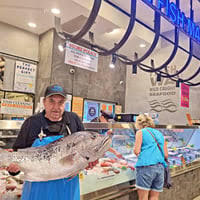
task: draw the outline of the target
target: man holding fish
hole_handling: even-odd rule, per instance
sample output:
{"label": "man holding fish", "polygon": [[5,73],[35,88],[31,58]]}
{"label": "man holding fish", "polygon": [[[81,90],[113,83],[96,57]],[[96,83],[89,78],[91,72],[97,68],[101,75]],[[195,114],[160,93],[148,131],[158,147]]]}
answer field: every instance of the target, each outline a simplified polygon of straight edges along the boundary
{"label": "man holding fish", "polygon": [[[44,111],[38,114],[32,116],[25,120],[22,126],[17,139],[13,147],[14,150],[23,149],[29,147],[38,147],[51,144],[56,141],[66,136],[70,138],[73,133],[84,130],[83,124],[79,118],[75,113],[69,112],[64,111],[66,98],[66,93],[63,87],[59,85],[52,85],[46,88],[43,102],[44,104]],[[22,194],[22,200],[80,200],[79,178],[76,172],[72,177],[53,180],[49,177],[48,181],[25,181]],[[12,174],[18,173],[20,169],[19,164],[13,163],[8,166],[8,171]],[[71,159],[70,155],[60,160],[60,164],[64,164],[69,163],[73,166],[73,162],[67,162]],[[88,167],[92,168],[93,166],[97,164],[97,161],[93,162],[90,162]],[[51,154],[46,154],[47,159],[51,160]],[[56,147],[56,151],[62,145]],[[40,168],[40,164],[38,164],[38,171]],[[35,180],[30,178],[25,180]],[[71,147],[71,143],[67,146]],[[61,170],[59,167],[57,171]],[[87,156],[85,157],[89,160]],[[47,165],[47,170],[49,167]],[[51,174],[48,175],[51,177]]]}

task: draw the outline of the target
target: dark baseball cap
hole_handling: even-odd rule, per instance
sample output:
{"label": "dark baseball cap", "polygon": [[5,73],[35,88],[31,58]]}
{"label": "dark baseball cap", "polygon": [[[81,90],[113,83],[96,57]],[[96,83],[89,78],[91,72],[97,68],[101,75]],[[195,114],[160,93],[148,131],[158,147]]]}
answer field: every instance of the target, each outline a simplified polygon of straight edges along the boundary
{"label": "dark baseball cap", "polygon": [[55,94],[60,95],[66,98],[67,93],[66,92],[62,86],[58,85],[52,85],[47,87],[45,92],[44,97],[48,97],[52,95],[57,95]]}

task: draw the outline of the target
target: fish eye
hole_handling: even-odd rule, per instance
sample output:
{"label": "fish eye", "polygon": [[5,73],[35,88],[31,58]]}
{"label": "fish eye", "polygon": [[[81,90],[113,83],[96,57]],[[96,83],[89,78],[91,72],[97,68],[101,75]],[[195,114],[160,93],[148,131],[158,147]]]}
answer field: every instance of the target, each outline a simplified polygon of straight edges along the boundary
{"label": "fish eye", "polygon": [[92,135],[91,137],[92,139],[96,139],[97,135]]}

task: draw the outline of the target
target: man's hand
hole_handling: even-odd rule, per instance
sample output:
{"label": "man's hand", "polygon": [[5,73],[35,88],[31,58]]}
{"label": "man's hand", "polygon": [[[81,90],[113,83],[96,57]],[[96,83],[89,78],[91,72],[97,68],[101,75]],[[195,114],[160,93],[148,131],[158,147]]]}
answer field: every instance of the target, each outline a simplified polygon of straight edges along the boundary
{"label": "man's hand", "polygon": [[[20,171],[20,170],[19,166],[15,163],[11,163],[6,169],[10,174],[10,175],[14,175],[12,174],[17,175]],[[13,149],[4,149],[9,152],[13,152]]]}
{"label": "man's hand", "polygon": [[90,162],[86,168],[87,170],[90,169],[91,169],[98,164],[99,161],[97,160],[93,162]]}

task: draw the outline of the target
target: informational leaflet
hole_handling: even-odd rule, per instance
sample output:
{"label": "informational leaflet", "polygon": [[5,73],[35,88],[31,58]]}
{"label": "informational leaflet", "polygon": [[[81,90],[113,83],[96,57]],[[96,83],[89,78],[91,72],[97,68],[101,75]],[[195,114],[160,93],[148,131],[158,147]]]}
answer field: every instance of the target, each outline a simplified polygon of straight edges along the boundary
{"label": "informational leaflet", "polygon": [[81,46],[68,41],[67,40],[66,45],[65,60],[65,64],[67,64],[82,68],[88,70],[92,71],[97,72],[98,64],[98,53],[94,51],[87,48]]}
{"label": "informational leaflet", "polygon": [[36,70],[37,66],[33,64],[23,62],[19,61],[16,61],[15,68],[15,72],[14,87],[14,91],[17,91],[31,93],[35,93],[35,89],[36,75]]}
{"label": "informational leaflet", "polygon": [[29,116],[32,115],[33,111],[33,103],[31,102],[26,102],[13,100],[7,99],[1,99],[1,114],[6,114],[21,115],[25,115]]}
{"label": "informational leaflet", "polygon": [[122,106],[120,105],[115,105],[115,114],[121,114],[122,112]]}

